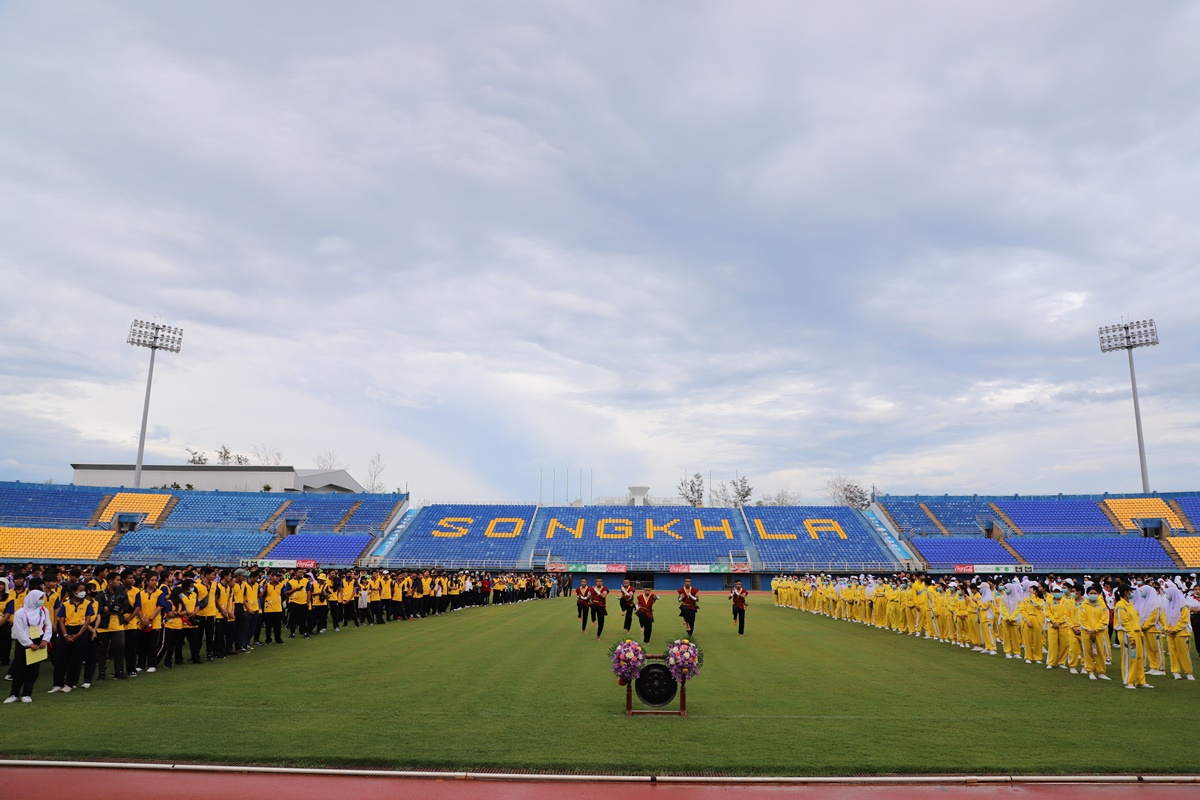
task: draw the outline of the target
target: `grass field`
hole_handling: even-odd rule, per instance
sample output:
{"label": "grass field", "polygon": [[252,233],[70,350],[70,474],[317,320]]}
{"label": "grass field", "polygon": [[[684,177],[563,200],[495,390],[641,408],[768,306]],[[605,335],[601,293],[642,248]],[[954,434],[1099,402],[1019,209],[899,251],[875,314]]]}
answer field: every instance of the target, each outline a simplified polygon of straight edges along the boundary
{"label": "grass field", "polygon": [[[726,603],[709,600],[696,626],[706,665],[689,690],[689,717],[623,717],[624,693],[610,672],[606,649],[620,634],[618,617],[602,643],[580,634],[571,599],[462,611],[446,617],[345,632],[261,649],[250,655],[50,696],[44,672],[33,705],[7,705],[0,712],[0,750],[6,757],[135,759],[256,764],[578,772],[765,774],[1195,772],[1200,751],[1200,683],[1153,679],[1155,690],[1128,691],[1116,680],[1105,683],[924,640],[773,607],[766,596],[751,597],[747,637],[736,637]],[[682,632],[677,618],[665,614],[654,632],[657,645]]]}

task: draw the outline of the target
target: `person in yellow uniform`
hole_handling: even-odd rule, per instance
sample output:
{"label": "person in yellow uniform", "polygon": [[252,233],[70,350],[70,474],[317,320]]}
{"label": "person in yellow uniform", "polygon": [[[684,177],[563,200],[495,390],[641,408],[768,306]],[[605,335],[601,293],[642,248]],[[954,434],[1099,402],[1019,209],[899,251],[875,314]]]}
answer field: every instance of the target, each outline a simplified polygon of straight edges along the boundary
{"label": "person in yellow uniform", "polygon": [[135,602],[140,630],[138,653],[138,668],[148,673],[155,673],[163,653],[164,638],[163,627],[163,612],[170,601],[159,582],[159,575],[151,570],[147,575]]}
{"label": "person in yellow uniform", "polygon": [[264,644],[283,644],[282,634],[284,611],[284,598],[285,586],[278,572],[272,571],[262,589],[262,607],[264,635]]}
{"label": "person in yellow uniform", "polygon": [[1140,687],[1154,688],[1146,682],[1144,667],[1144,638],[1142,622],[1136,608],[1129,598],[1134,589],[1123,585],[1114,589],[1115,607],[1115,627],[1119,629],[1122,654],[1122,680],[1126,689],[1135,689]]}
{"label": "person in yellow uniform", "polygon": [[[1189,649],[1189,639],[1193,632],[1191,626],[1191,603],[1179,587],[1170,581],[1164,581],[1163,589],[1164,607],[1164,628],[1173,679],[1195,680]],[[1193,606],[1200,611],[1200,601],[1196,601]]]}
{"label": "person in yellow uniform", "polygon": [[1136,589],[1137,597],[1131,599],[1142,621],[1145,653],[1147,663],[1146,676],[1161,676],[1166,675],[1161,634],[1165,627],[1164,605],[1156,589],[1148,585],[1144,585]]}
{"label": "person in yellow uniform", "polygon": [[1107,640],[1107,628],[1109,620],[1109,611],[1100,594],[1100,587],[1094,584],[1087,589],[1086,599],[1079,613],[1079,619],[1082,655],[1084,668],[1091,680],[1110,680],[1106,673],[1106,668],[1103,642]]}
{"label": "person in yellow uniform", "polygon": [[1034,584],[1028,587],[1029,594],[1019,603],[1017,610],[1025,653],[1025,663],[1041,663],[1043,654],[1044,634],[1046,622],[1044,593],[1039,585]]}
{"label": "person in yellow uniform", "polygon": [[106,680],[107,664],[110,658],[113,662],[114,678],[121,680],[127,679],[125,656],[125,632],[130,618],[134,616],[132,607],[128,599],[128,589],[132,588],[134,578],[131,570],[126,569],[122,573],[110,572],[107,585],[98,598],[99,612],[97,641],[98,645],[97,661],[99,666],[98,680],[102,681]]}
{"label": "person in yellow uniform", "polygon": [[308,620],[310,604],[310,589],[311,579],[297,568],[285,584],[285,596],[287,600],[289,639],[294,639],[299,629],[304,638],[309,638],[309,629]]}
{"label": "person in yellow uniform", "polygon": [[327,627],[329,594],[331,586],[326,574],[322,572],[316,575],[312,585],[311,610],[312,619],[310,627],[314,634],[326,633]]}
{"label": "person in yellow uniform", "polygon": [[200,572],[200,579],[195,585],[197,596],[197,610],[192,616],[193,623],[199,630],[204,642],[205,652],[205,661],[214,661],[216,652],[216,620],[219,614],[217,606],[217,588],[218,584],[215,579],[215,569],[211,567],[203,567]]}
{"label": "person in yellow uniform", "polygon": [[88,598],[87,583],[79,582],[68,587],[63,600],[56,609],[56,622],[64,651],[59,654],[55,669],[54,687],[63,692],[70,692],[78,686],[81,671],[91,638],[91,626],[98,616],[97,605],[95,601]]}
{"label": "person in yellow uniform", "polygon": [[1061,586],[1056,585],[1051,592],[1051,597],[1046,604],[1046,627],[1048,638],[1047,646],[1048,650],[1046,668],[1051,669],[1058,667],[1066,669],[1069,652],[1069,640],[1073,603],[1065,597]]}

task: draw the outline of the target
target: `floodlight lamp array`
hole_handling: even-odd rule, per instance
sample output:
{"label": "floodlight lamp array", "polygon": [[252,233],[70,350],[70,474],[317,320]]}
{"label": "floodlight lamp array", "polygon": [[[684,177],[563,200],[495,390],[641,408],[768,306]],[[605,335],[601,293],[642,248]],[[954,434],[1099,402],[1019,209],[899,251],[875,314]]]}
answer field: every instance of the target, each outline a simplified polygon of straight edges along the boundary
{"label": "floodlight lamp array", "polygon": [[1158,345],[1159,341],[1156,326],[1153,319],[1099,327],[1100,348],[1102,352]]}
{"label": "floodlight lamp array", "polygon": [[177,353],[181,350],[183,332],[181,328],[171,327],[157,323],[135,320],[132,324],[127,342],[131,345],[164,350]]}

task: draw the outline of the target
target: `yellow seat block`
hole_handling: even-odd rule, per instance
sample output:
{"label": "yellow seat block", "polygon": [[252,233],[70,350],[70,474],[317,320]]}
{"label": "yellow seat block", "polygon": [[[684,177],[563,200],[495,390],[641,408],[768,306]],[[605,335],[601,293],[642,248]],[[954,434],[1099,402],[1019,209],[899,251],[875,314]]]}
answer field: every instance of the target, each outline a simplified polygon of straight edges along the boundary
{"label": "yellow seat block", "polygon": [[1200,536],[1190,536],[1188,537],[1167,537],[1167,541],[1171,544],[1188,567],[1200,567]]}
{"label": "yellow seat block", "polygon": [[146,524],[156,524],[159,518],[172,496],[168,494],[128,493],[117,493],[99,518],[101,522],[109,523],[117,513],[146,513]]}
{"label": "yellow seat block", "polygon": [[1121,523],[1124,528],[1128,530],[1136,527],[1132,521],[1136,518],[1159,518],[1167,520],[1169,525],[1175,530],[1182,530],[1184,526],[1178,515],[1160,498],[1126,498],[1124,499],[1111,499],[1103,501]]}
{"label": "yellow seat block", "polygon": [[108,530],[86,529],[80,530],[70,529],[20,528],[0,527],[0,560],[39,559],[73,560],[80,559],[97,559],[113,536],[113,532]]}

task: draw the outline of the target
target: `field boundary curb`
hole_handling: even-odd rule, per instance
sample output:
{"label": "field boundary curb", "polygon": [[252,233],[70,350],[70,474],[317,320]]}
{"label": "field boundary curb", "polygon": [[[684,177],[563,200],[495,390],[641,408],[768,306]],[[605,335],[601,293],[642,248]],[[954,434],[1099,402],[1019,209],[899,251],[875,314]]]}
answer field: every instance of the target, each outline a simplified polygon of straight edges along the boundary
{"label": "field boundary curb", "polygon": [[869,785],[935,785],[1102,784],[1200,784],[1200,774],[1192,775],[928,775],[906,776],[697,776],[675,775],[590,775],[527,773],[496,773],[465,771],[388,770],[185,764],[142,762],[100,762],[0,759],[0,767],[94,769],[228,773],[286,774],[343,777],[410,778],[446,780],[552,782],[712,784]]}

